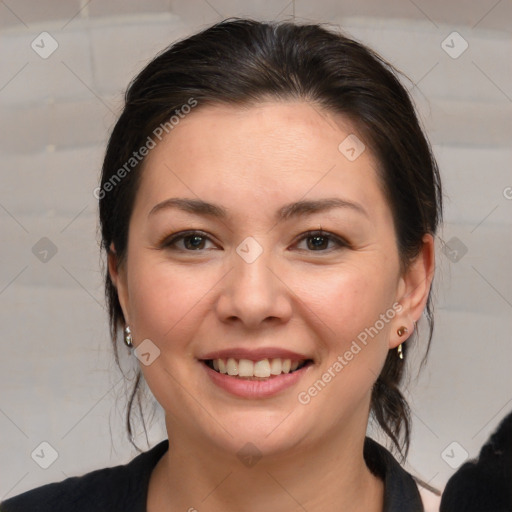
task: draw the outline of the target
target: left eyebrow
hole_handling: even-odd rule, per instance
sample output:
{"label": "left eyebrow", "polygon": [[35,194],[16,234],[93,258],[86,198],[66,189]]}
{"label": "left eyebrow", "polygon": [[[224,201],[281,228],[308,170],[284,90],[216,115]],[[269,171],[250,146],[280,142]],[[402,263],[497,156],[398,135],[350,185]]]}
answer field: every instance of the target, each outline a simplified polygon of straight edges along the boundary
{"label": "left eyebrow", "polygon": [[335,197],[316,200],[304,200],[289,204],[279,209],[276,215],[276,221],[285,220],[302,215],[310,215],[335,208],[348,208],[366,216],[369,217],[367,212],[361,204]]}
{"label": "left eyebrow", "polygon": [[[278,209],[275,215],[275,221],[281,221],[286,220],[303,215],[310,215],[335,208],[347,208],[369,217],[368,213],[360,204],[335,197],[315,200],[303,200],[288,204]],[[176,208],[194,214],[208,216],[223,219],[228,218],[228,211],[222,206],[206,202],[200,199],[186,198],[169,198],[154,206],[148,215],[148,217],[159,211],[170,208]]]}

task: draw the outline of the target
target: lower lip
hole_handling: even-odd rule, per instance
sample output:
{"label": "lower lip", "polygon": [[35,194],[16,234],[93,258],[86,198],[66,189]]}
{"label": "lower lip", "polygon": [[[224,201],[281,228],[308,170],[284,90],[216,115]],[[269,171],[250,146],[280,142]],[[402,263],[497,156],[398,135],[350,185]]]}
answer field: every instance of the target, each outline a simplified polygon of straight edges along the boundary
{"label": "lower lip", "polygon": [[212,369],[203,362],[200,363],[204,367],[213,383],[232,394],[240,397],[254,399],[270,397],[294,385],[302,378],[312,365],[311,363],[292,373],[282,374],[268,378],[268,380],[246,380],[242,378],[230,376],[226,374],[220,373]]}

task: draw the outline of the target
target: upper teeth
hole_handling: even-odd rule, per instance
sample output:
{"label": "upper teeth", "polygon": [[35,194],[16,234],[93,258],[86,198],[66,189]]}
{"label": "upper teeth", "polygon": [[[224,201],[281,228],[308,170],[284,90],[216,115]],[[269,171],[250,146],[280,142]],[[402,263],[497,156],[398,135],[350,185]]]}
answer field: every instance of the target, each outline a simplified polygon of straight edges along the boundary
{"label": "upper teeth", "polygon": [[270,375],[278,375],[282,373],[288,373],[297,369],[301,361],[291,361],[291,359],[283,359],[279,358],[267,359],[263,359],[255,362],[247,359],[242,359],[238,360],[233,358],[226,359],[213,359],[213,368],[221,373],[233,376],[248,377],[270,377]]}

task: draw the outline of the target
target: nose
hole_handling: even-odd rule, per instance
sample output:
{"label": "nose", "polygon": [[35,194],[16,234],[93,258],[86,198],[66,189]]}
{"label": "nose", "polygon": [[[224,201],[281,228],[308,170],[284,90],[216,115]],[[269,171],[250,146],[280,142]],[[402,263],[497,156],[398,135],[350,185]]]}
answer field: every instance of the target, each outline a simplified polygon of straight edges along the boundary
{"label": "nose", "polygon": [[273,324],[285,323],[291,318],[293,294],[286,282],[282,265],[277,265],[274,253],[249,237],[247,244],[242,243],[233,254],[233,262],[231,270],[221,282],[221,291],[216,304],[217,316],[224,322],[239,323],[248,329],[257,329],[267,324]]}

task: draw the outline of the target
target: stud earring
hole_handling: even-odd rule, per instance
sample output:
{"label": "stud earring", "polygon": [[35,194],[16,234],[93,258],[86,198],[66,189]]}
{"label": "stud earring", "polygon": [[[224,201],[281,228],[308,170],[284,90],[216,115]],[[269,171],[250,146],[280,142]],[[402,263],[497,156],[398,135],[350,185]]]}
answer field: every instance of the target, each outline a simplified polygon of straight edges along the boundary
{"label": "stud earring", "polygon": [[[401,326],[397,331],[398,336],[402,337],[402,336],[408,332],[408,330],[405,326]],[[398,357],[402,360],[404,359],[403,353],[402,342],[397,348]]]}
{"label": "stud earring", "polygon": [[132,340],[133,342],[131,331],[129,326],[126,326],[124,330],[124,341],[127,346],[131,348],[133,345]]}
{"label": "stud earring", "polygon": [[397,331],[398,336],[402,336],[408,332],[408,330],[405,326],[401,326]]}

